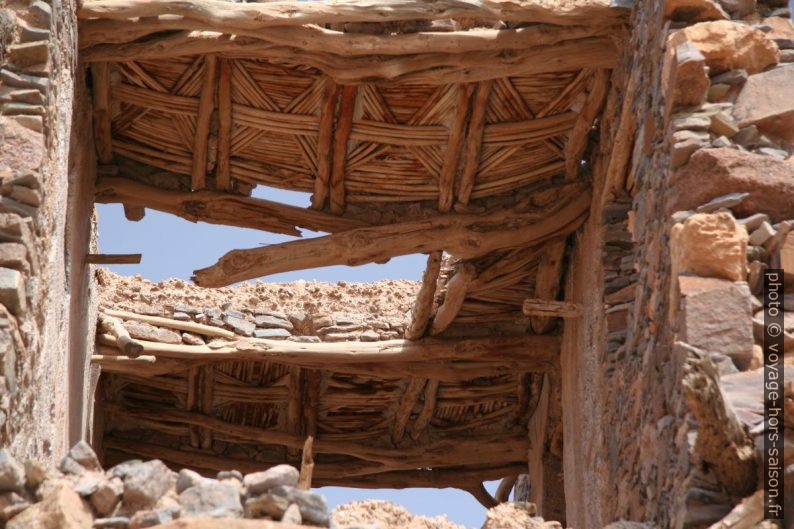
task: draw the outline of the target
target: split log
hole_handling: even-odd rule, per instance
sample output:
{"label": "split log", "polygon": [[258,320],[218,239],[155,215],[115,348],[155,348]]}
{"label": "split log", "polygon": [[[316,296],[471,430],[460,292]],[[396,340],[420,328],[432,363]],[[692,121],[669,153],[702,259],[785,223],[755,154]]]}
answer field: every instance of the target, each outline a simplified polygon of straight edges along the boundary
{"label": "split log", "polygon": [[542,23],[558,25],[613,25],[627,21],[629,9],[612,6],[607,0],[578,0],[563,7],[545,0],[514,0],[508,3],[501,0],[482,0],[475,3],[463,0],[438,0],[431,3],[420,0],[398,0],[380,1],[338,0],[333,3],[280,1],[254,4],[231,4],[217,0],[85,0],[76,11],[78,19],[100,18],[118,20],[143,17],[156,17],[164,15],[179,16],[210,25],[221,31],[230,26],[254,30],[261,30],[275,26],[301,26],[309,24],[319,25],[350,22],[392,22],[410,20],[468,19]]}
{"label": "split log", "polygon": [[127,357],[136,357],[141,355],[144,351],[144,346],[139,342],[131,338],[128,331],[125,328],[120,320],[107,314],[99,313],[98,318],[100,328],[115,338],[118,347]]}
{"label": "split log", "polygon": [[683,389],[687,404],[691,412],[697,420],[697,437],[695,449],[700,456],[713,470],[718,480],[730,495],[742,497],[753,492],[756,488],[757,474],[757,464],[753,442],[742,424],[736,416],[733,408],[726,399],[720,386],[719,374],[715,366],[705,353],[685,344],[677,343],[686,353],[684,368]]}
{"label": "split log", "polygon": [[452,322],[459,312],[465,298],[470,283],[475,279],[476,273],[475,267],[470,263],[463,263],[450,280],[448,284],[444,301],[438,309],[432,323],[430,335],[437,335],[444,331]]}
{"label": "split log", "polygon": [[421,338],[424,334],[428,325],[432,311],[437,282],[440,271],[442,256],[442,251],[434,251],[429,253],[426,268],[422,280],[422,284],[413,305],[411,316],[411,320],[405,332],[405,338],[409,340],[413,340]]}
{"label": "split log", "polygon": [[[540,300],[555,301],[559,294],[565,249],[566,245],[564,240],[549,242],[544,248],[540,260],[535,280],[535,298]],[[543,334],[549,331],[556,321],[552,318],[540,315],[532,315],[531,320],[532,331],[538,334]]]}
{"label": "split log", "polygon": [[231,186],[231,169],[230,165],[232,134],[232,62],[227,59],[221,59],[219,66],[218,95],[218,151],[216,171],[216,187],[221,190],[229,190]]}
{"label": "split log", "polygon": [[579,113],[575,124],[568,138],[565,148],[566,170],[566,178],[575,179],[578,175],[584,153],[587,147],[587,140],[596,118],[600,112],[605,101],[608,89],[610,72],[599,68],[593,75],[588,96],[585,105]]}
{"label": "split log", "polygon": [[92,79],[94,132],[96,145],[97,159],[99,163],[105,164],[113,162],[112,136],[111,131],[110,84],[110,64],[100,63],[91,66]]}
{"label": "split log", "polygon": [[598,26],[589,24],[578,26],[549,26],[539,25],[513,29],[475,28],[463,31],[439,32],[429,31],[416,33],[377,35],[336,31],[319,26],[271,27],[265,32],[237,27],[226,24],[220,29],[215,22],[209,24],[183,17],[164,17],[121,21],[106,19],[83,20],[80,24],[80,50],[101,44],[127,44],[156,33],[181,30],[196,31],[215,31],[259,39],[273,45],[288,46],[307,52],[331,53],[343,56],[378,55],[396,55],[401,56],[431,52],[438,53],[463,54],[479,51],[494,51],[513,50],[557,44],[561,42],[618,33],[622,30],[617,26]]}
{"label": "split log", "polygon": [[206,180],[208,149],[208,144],[212,115],[215,105],[215,97],[217,62],[217,58],[211,54],[205,57],[203,84],[200,95],[195,137],[193,148],[192,173],[191,186],[194,191],[206,188]]}
{"label": "split log", "polygon": [[392,441],[397,447],[403,438],[414,407],[427,382],[426,379],[411,378],[405,391],[401,397],[400,402],[394,415],[392,430]]}
{"label": "split log", "polygon": [[[346,441],[330,441],[319,438],[313,440],[313,449],[315,453],[346,455],[382,464],[385,470],[407,470],[425,467],[455,466],[468,461],[475,461],[479,464],[500,464],[516,462],[525,457],[527,442],[525,435],[500,433],[470,437],[440,437],[428,443],[399,448],[383,448]],[[305,440],[289,433],[230,423],[212,416],[180,410],[124,407],[108,403],[106,411],[118,417],[129,418],[141,417],[145,419],[204,427],[238,440],[264,444],[272,444],[291,447],[303,447]]]}
{"label": "split log", "polygon": [[126,320],[134,320],[158,326],[190,332],[207,336],[215,336],[232,340],[240,337],[232,332],[215,326],[205,325],[187,321],[182,321],[164,317],[144,315],[132,312],[108,309],[104,312],[109,316]]}
{"label": "split log", "polygon": [[311,490],[313,470],[315,465],[313,457],[313,436],[308,436],[303,446],[301,464],[298,487],[301,490]]}
{"label": "split log", "polygon": [[346,169],[348,145],[352,128],[358,91],[358,87],[353,85],[342,86],[340,105],[334,135],[332,170],[329,183],[330,211],[335,214],[341,214],[345,208],[345,185],[344,181]]}
{"label": "split log", "polygon": [[332,154],[332,146],[334,121],[339,93],[339,86],[330,78],[326,80],[322,107],[320,111],[320,118],[317,142],[317,173],[314,184],[314,192],[311,199],[313,209],[322,210],[329,193],[333,159]]}
{"label": "split log", "polygon": [[523,314],[529,316],[541,316],[549,318],[555,317],[568,318],[574,318],[581,316],[581,309],[580,305],[572,303],[557,301],[551,301],[540,299],[525,299],[523,306]]}
{"label": "split log", "polygon": [[125,264],[138,264],[141,262],[142,254],[87,254],[84,261],[88,264],[112,265]]}
{"label": "split log", "polygon": [[473,88],[471,84],[465,83],[457,86],[457,97],[454,115],[452,119],[446,151],[441,171],[438,177],[439,199],[438,210],[442,213],[448,213],[452,207],[455,192],[456,176],[459,167],[461,151],[463,147],[469,116],[470,100]]}
{"label": "split log", "polygon": [[375,227],[358,229],[303,241],[296,241],[245,250],[233,250],[224,256],[213,266],[195,271],[193,279],[199,286],[218,287],[275,273],[342,264],[352,266],[368,263],[385,261],[395,256],[441,250],[461,258],[479,257],[497,249],[538,244],[547,240],[569,234],[578,228],[586,217],[590,202],[590,192],[580,186],[561,187],[560,199],[571,197],[564,203],[555,202],[546,208],[524,209],[502,209],[481,215],[465,214],[448,214],[430,218]]}
{"label": "split log", "polygon": [[482,138],[485,125],[485,118],[492,86],[492,81],[483,81],[478,84],[477,91],[472,107],[462,171],[457,193],[457,202],[463,205],[468,204],[479,167],[482,148]]}
{"label": "split log", "polygon": [[192,222],[200,221],[215,224],[219,224],[257,229],[288,235],[300,236],[299,228],[315,231],[332,233],[362,227],[363,223],[355,220],[342,218],[321,212],[282,204],[267,200],[206,190],[190,192],[169,191],[123,178],[100,178],[96,185],[96,203],[125,203],[173,214]]}
{"label": "split log", "polygon": [[99,45],[83,50],[80,57],[87,62],[121,62],[145,59],[149,60],[206,54],[218,54],[226,58],[249,58],[287,61],[317,68],[340,84],[352,84],[379,81],[410,81],[436,85],[443,84],[476,82],[505,77],[505,72],[518,76],[577,70],[584,68],[613,69],[616,64],[618,51],[612,39],[598,37],[562,42],[556,45],[542,46],[508,52],[500,51],[479,51],[462,54],[429,53],[390,57],[376,56],[344,57],[333,54],[307,53],[288,46],[275,46],[255,38],[204,32],[184,33],[153,38],[139,43]]}

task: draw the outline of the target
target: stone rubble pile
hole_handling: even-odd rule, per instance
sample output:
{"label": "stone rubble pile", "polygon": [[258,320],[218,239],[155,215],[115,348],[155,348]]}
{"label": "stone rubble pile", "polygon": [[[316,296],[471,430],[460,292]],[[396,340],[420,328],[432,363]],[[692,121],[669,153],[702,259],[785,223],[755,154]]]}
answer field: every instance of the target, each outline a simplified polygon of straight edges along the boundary
{"label": "stone rubble pile", "polygon": [[0,449],[0,528],[13,529],[45,528],[50,529],[137,529],[156,526],[174,520],[186,520],[207,518],[279,520],[286,524],[326,527],[330,525],[330,515],[325,498],[317,492],[298,489],[299,471],[288,465],[280,465],[244,476],[238,471],[222,471],[213,479],[204,477],[187,468],[175,473],[159,460],[129,460],[104,471],[89,444],[81,441],[72,448],[57,469],[49,469],[31,460],[23,464],[15,460],[6,449]]}

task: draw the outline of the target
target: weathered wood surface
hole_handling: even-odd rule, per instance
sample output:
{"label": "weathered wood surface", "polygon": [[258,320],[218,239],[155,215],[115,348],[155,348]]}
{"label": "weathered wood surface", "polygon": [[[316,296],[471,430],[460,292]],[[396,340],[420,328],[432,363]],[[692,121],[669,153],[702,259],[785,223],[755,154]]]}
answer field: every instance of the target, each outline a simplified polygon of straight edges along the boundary
{"label": "weathered wood surface", "polygon": [[88,264],[114,265],[121,264],[138,264],[141,262],[142,254],[87,254],[84,261]]}
{"label": "weathered wood surface", "polygon": [[206,188],[206,180],[209,138],[212,114],[215,108],[215,100],[217,81],[216,77],[217,71],[217,57],[213,55],[207,55],[204,60],[202,88],[200,94],[195,136],[193,146],[192,172],[191,185],[194,191]]}
{"label": "weathered wood surface", "polygon": [[173,214],[193,222],[198,221],[264,230],[284,234],[300,236],[299,228],[329,233],[362,227],[363,223],[352,219],[340,218],[323,212],[286,205],[267,200],[207,190],[190,192],[182,192],[165,190],[124,178],[108,177],[98,179],[96,186],[96,203],[125,203]]}
{"label": "weathered wood surface", "polygon": [[576,70],[586,68],[612,69],[616,64],[618,53],[614,40],[604,37],[594,37],[511,51],[475,51],[464,54],[432,53],[402,56],[372,57],[368,56],[346,57],[330,54],[303,52],[287,46],[275,46],[250,37],[237,37],[214,33],[179,33],[137,43],[121,44],[102,44],[85,49],[80,55],[85,62],[122,61],[170,58],[189,55],[216,54],[226,58],[250,58],[288,61],[317,68],[341,84],[387,81],[410,81],[431,84],[468,83],[504,77],[506,72],[516,76]]}
{"label": "weathered wood surface", "polygon": [[481,256],[498,249],[537,244],[571,233],[579,227],[586,217],[590,202],[590,192],[580,186],[564,186],[559,189],[559,200],[568,200],[562,204],[555,202],[544,208],[517,208],[495,211],[484,215],[461,214],[448,214],[426,219],[368,228],[363,228],[303,241],[296,241],[245,250],[233,250],[222,257],[217,264],[194,272],[194,280],[199,286],[212,287],[225,286],[236,282],[276,273],[333,265],[355,265],[384,261],[396,256],[442,250],[462,259]]}
{"label": "weathered wood surface", "polygon": [[[566,245],[564,239],[546,244],[542,253],[535,278],[535,299],[555,301],[559,293],[563,266],[563,261]],[[552,318],[542,315],[531,315],[531,327],[536,334],[542,334],[549,331],[555,322]],[[525,301],[525,315],[527,306]]]}
{"label": "weathered wood surface", "polygon": [[542,299],[525,299],[523,306],[523,313],[528,316],[541,316],[545,318],[561,317],[562,318],[572,318],[581,316],[581,306],[573,303],[558,301],[553,301]]}
{"label": "weathered wood surface", "polygon": [[422,337],[425,333],[432,313],[433,305],[442,259],[442,251],[434,251],[429,253],[426,268],[422,280],[422,284],[412,307],[411,320],[404,334],[405,338],[409,340],[414,340]]}
{"label": "weathered wood surface", "polygon": [[124,327],[121,321],[111,315],[100,313],[98,316],[98,321],[100,328],[114,337],[120,350],[127,356],[134,357],[141,355],[144,350],[144,346],[139,342],[131,338],[128,331]]}
{"label": "weathered wood surface", "polygon": [[433,320],[430,332],[431,335],[437,335],[444,331],[453,321],[457,315],[464,301],[469,286],[476,276],[476,269],[471,263],[462,263],[448,282],[444,300],[439,307]]}
{"label": "weathered wood surface", "polygon": [[275,26],[359,22],[386,22],[406,20],[435,20],[452,18],[557,24],[610,25],[626,21],[629,9],[610,6],[609,0],[573,0],[561,5],[553,0],[482,0],[475,3],[464,0],[439,0],[431,2],[420,0],[338,0],[332,3],[316,1],[303,2],[283,1],[249,4],[231,4],[217,0],[86,0],[77,8],[78,19],[102,18],[119,20],[142,17],[155,17],[163,15],[180,16],[222,29],[236,27],[258,30]]}

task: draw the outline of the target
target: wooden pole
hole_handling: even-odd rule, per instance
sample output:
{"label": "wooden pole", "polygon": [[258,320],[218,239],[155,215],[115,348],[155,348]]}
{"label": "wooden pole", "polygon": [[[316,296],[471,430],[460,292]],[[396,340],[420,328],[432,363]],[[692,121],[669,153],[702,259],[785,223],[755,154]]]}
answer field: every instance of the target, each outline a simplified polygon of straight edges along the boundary
{"label": "wooden pole", "polygon": [[430,333],[432,335],[437,335],[444,331],[453,321],[457,315],[464,301],[469,285],[474,279],[476,275],[476,269],[471,263],[463,263],[458,269],[447,285],[447,289],[444,301],[438,310],[433,320]]}
{"label": "wooden pole", "polygon": [[344,182],[346,167],[349,136],[352,129],[358,89],[357,85],[347,85],[342,87],[339,114],[337,120],[334,140],[332,168],[330,179],[330,209],[333,214],[341,214],[345,208],[345,193]]}
{"label": "wooden pole", "polygon": [[218,89],[218,157],[216,171],[216,187],[221,190],[229,190],[231,186],[231,171],[230,164],[233,120],[232,115],[232,61],[228,59],[220,59]]}
{"label": "wooden pole", "polygon": [[298,487],[301,490],[310,490],[311,488],[313,471],[315,465],[313,457],[313,443],[314,439],[312,436],[308,436],[303,446],[301,464]]}
{"label": "wooden pole", "polygon": [[587,214],[590,204],[590,192],[580,187],[571,194],[563,193],[559,200],[567,198],[567,202],[555,202],[545,211],[498,210],[484,215],[450,214],[419,220],[361,229],[300,241],[296,241],[245,250],[233,250],[222,257],[215,265],[195,271],[193,279],[199,286],[218,287],[253,278],[282,272],[334,265],[358,265],[373,262],[382,262],[399,255],[442,250],[461,258],[479,257],[497,249],[537,244],[572,232],[580,226]]}
{"label": "wooden pole", "polygon": [[457,191],[457,202],[463,205],[467,204],[470,198],[479,166],[482,147],[482,137],[485,124],[485,118],[492,85],[492,81],[483,81],[477,84],[477,92],[472,107],[461,176]]}
{"label": "wooden pole", "polygon": [[457,94],[455,111],[450,128],[449,137],[444,160],[438,180],[439,196],[439,203],[438,208],[440,212],[445,213],[451,209],[455,193],[455,177],[458,171],[460,156],[464,141],[469,117],[469,104],[473,88],[468,82],[456,86]]}
{"label": "wooden pole", "polygon": [[339,97],[339,86],[330,78],[326,78],[323,102],[321,109],[318,137],[317,156],[317,173],[314,184],[314,192],[311,199],[313,209],[322,210],[328,197],[333,160],[332,149],[333,131],[337,104]]}
{"label": "wooden pole", "polygon": [[139,264],[142,258],[142,254],[87,254],[85,257],[85,263],[88,264],[110,265],[127,264]]}
{"label": "wooden pole", "polygon": [[426,330],[431,316],[438,277],[439,276],[443,252],[439,251],[433,251],[428,254],[427,265],[422,280],[422,284],[413,305],[411,316],[411,320],[405,332],[405,338],[409,340],[413,340],[421,338],[424,334]]}
{"label": "wooden pole", "polygon": [[[550,242],[545,246],[538,265],[538,270],[535,279],[535,299],[555,301],[559,293],[563,266],[563,261],[566,245],[564,240]],[[553,318],[534,314],[531,318],[531,327],[536,334],[543,334],[549,331],[555,322]]]}

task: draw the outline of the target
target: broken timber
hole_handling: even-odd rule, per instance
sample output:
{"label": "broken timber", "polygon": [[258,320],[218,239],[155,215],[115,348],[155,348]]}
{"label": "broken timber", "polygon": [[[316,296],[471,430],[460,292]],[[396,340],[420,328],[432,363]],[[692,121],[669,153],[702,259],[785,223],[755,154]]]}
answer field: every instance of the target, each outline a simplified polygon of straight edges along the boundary
{"label": "broken timber", "polygon": [[586,217],[590,202],[590,193],[579,186],[559,188],[569,191],[561,196],[573,196],[563,206],[553,202],[551,207],[501,210],[482,215],[462,214],[447,214],[425,219],[367,228],[362,228],[303,241],[296,241],[245,250],[233,250],[222,257],[217,264],[194,272],[194,280],[199,286],[218,287],[249,279],[276,273],[333,265],[347,265],[351,266],[384,261],[396,256],[440,250],[444,250],[456,257],[469,258],[481,256],[498,249],[537,244],[572,232],[578,228]]}

